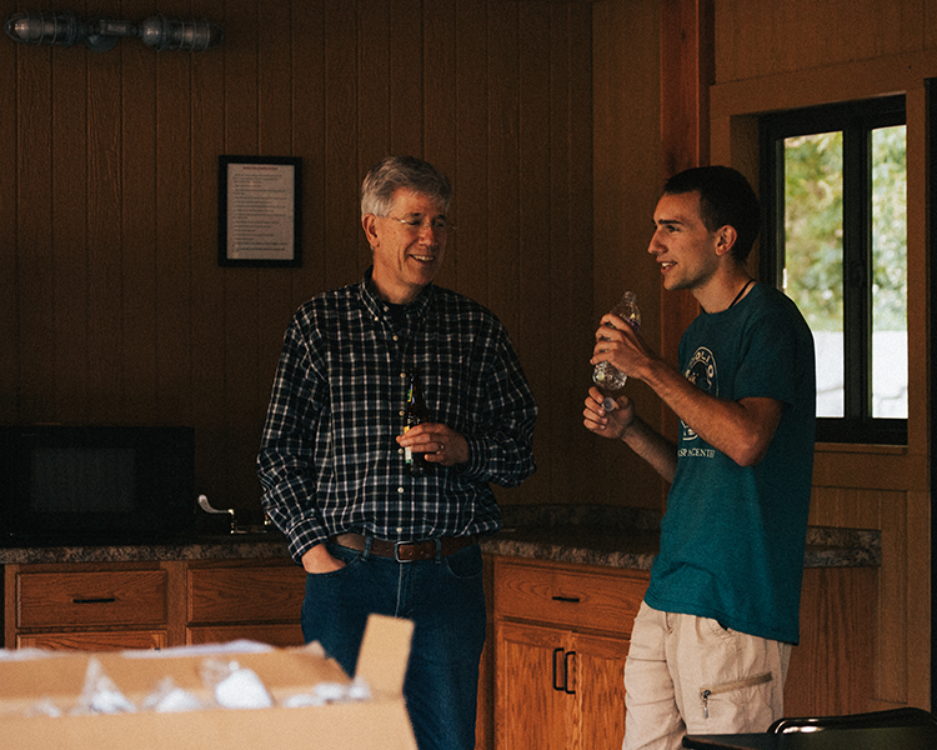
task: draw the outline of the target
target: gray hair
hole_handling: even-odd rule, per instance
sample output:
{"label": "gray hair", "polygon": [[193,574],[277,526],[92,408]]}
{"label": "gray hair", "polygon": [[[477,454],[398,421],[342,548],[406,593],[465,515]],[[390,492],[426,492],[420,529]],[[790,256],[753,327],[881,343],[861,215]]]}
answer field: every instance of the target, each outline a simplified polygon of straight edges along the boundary
{"label": "gray hair", "polygon": [[412,156],[390,156],[385,158],[371,169],[363,181],[361,191],[361,217],[370,214],[383,217],[391,210],[394,195],[398,189],[404,188],[427,196],[441,204],[447,213],[452,194],[451,184],[446,176],[427,162]]}

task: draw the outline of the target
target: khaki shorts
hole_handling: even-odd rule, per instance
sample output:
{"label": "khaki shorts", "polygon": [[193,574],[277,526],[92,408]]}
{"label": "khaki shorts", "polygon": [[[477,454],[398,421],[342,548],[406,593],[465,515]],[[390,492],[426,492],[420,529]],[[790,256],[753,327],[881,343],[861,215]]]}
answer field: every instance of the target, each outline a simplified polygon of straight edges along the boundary
{"label": "khaki shorts", "polygon": [[685,734],[727,734],[764,732],[783,712],[783,691],[792,645],[724,629],[716,620],[688,615],[660,612],[643,603],[635,621],[624,677],[627,711],[624,750],[677,750]]}

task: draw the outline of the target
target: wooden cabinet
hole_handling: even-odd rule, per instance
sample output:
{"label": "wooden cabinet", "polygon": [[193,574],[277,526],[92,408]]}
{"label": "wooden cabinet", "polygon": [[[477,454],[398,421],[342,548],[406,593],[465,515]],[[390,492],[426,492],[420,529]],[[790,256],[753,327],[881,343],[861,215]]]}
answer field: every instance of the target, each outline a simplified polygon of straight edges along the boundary
{"label": "wooden cabinet", "polygon": [[303,645],[303,638],[300,623],[300,611],[305,589],[305,571],[288,560],[236,561],[190,563],[187,569],[187,611],[186,642],[190,644],[225,641],[243,637],[281,647]]}
{"label": "wooden cabinet", "polygon": [[624,699],[623,670],[632,624],[648,582],[647,573],[501,558],[496,561],[494,578],[495,644],[495,729],[497,750],[603,750],[620,747],[624,731]]}
{"label": "wooden cabinet", "polygon": [[55,649],[97,650],[146,649],[244,639],[256,640],[278,646],[303,645],[299,613],[304,595],[305,572],[286,557],[267,560],[237,560],[86,563],[12,564],[5,566],[4,645],[8,648],[35,647]]}
{"label": "wooden cabinet", "polygon": [[169,645],[169,572],[158,563],[126,564],[116,569],[110,565],[11,565],[6,567],[6,647],[30,647],[107,650],[129,648],[161,648]]}

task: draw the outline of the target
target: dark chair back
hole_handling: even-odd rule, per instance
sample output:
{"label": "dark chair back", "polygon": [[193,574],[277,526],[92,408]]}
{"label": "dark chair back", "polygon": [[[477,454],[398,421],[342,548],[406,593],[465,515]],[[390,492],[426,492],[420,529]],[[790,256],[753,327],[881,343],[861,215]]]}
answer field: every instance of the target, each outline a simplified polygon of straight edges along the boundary
{"label": "dark chair back", "polygon": [[913,707],[904,707],[883,711],[847,715],[816,717],[800,717],[782,718],[774,722],[768,729],[768,734],[783,734],[808,731],[813,732],[822,730],[919,726],[931,725],[937,727],[937,717],[925,710]]}

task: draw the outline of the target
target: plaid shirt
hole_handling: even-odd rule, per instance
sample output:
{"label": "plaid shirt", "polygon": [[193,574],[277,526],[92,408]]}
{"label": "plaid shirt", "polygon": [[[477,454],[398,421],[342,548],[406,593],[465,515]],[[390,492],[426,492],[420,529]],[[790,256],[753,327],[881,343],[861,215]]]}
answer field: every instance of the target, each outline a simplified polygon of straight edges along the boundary
{"label": "plaid shirt", "polygon": [[[353,531],[392,541],[415,541],[443,536],[493,533],[501,527],[501,516],[488,482],[515,487],[535,471],[531,439],[538,410],[506,331],[494,315],[481,305],[451,291],[431,285],[412,303],[395,311],[371,292],[370,269],[359,283],[318,295],[298,309],[287,329],[271,397],[258,460],[258,473],[264,489],[263,505],[272,522],[288,536],[291,554],[298,561],[308,549],[336,534]],[[437,466],[432,476],[410,476],[395,437],[403,433],[409,370],[420,372],[424,397],[434,422],[444,423],[468,440],[470,462],[456,467]]]}

